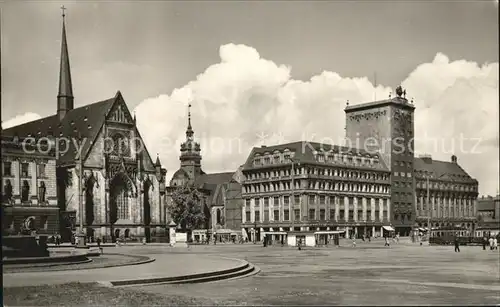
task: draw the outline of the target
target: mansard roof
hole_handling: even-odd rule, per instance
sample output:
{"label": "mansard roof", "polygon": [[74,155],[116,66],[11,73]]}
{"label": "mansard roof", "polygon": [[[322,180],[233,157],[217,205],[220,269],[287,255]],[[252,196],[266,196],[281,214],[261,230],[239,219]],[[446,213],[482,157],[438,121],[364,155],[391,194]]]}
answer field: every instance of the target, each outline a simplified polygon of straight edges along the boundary
{"label": "mansard roof", "polygon": [[[374,168],[384,170],[388,170],[385,164],[378,153],[371,153],[363,149],[330,144],[304,141],[296,142],[271,146],[254,147],[251,152],[246,162],[243,166],[243,169],[253,168],[253,159],[257,156],[262,156],[268,153],[272,155],[276,151],[283,153],[287,151],[294,152],[293,159],[294,161],[304,163],[320,163],[315,158],[315,153],[320,153],[329,154],[340,153],[355,156],[377,158],[379,162],[377,167]],[[340,164],[344,165],[345,163],[341,161],[335,161],[332,163],[328,163],[333,165]]]}
{"label": "mansard roof", "polygon": [[430,179],[437,179],[450,181],[463,182],[477,182],[477,180],[471,177],[458,163],[454,162],[443,161],[433,160],[429,157],[419,157],[414,159],[414,164],[415,176],[418,178],[425,178],[425,174],[429,174],[431,175]]}
{"label": "mansard roof", "polygon": [[[76,155],[75,141],[80,137],[86,140],[83,146],[82,152],[82,156],[86,157],[104,123],[105,119],[109,114],[115,103],[124,100],[119,90],[115,97],[94,103],[70,110],[61,121],[57,114],[9,128],[2,131],[2,135],[22,138],[31,137],[38,139],[45,137],[59,139],[65,138],[69,140],[68,150],[59,152],[58,165],[63,166],[75,163]],[[61,145],[60,148],[65,149],[67,145]]]}

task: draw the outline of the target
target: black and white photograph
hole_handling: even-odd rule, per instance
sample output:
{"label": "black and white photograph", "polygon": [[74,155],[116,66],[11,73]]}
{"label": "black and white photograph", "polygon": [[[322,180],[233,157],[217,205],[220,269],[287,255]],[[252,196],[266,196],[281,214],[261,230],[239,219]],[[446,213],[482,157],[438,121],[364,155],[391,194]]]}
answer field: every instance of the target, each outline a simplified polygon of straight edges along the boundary
{"label": "black and white photograph", "polygon": [[500,305],[500,249],[499,24],[498,0],[371,0],[243,0],[106,0],[5,0],[0,2],[1,185],[3,306],[367,306]]}

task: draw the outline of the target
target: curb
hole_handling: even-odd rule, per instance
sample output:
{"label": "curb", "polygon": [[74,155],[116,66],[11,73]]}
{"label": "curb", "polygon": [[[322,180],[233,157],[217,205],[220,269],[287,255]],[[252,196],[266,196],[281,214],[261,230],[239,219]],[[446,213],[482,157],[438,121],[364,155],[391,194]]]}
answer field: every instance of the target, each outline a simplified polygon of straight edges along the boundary
{"label": "curb", "polygon": [[[237,266],[232,268],[215,271],[185,275],[176,276],[160,277],[137,279],[110,281],[108,282],[113,286],[125,286],[146,285],[150,284],[171,283],[179,284],[180,283],[189,283],[196,282],[213,281],[210,279],[218,279],[223,276],[229,274],[235,274],[243,272],[251,267],[253,270],[253,266],[248,262],[243,260],[237,259],[241,264]],[[104,285],[109,283],[100,283]],[[224,258],[227,259],[235,259],[233,258]]]}

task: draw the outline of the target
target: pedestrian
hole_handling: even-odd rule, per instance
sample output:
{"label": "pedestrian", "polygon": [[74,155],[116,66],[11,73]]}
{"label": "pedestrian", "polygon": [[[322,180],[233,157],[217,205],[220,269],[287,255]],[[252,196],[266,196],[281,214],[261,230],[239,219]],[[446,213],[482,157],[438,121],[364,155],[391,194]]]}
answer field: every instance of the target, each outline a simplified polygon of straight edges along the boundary
{"label": "pedestrian", "polygon": [[352,247],[354,247],[355,249],[356,245],[356,239],[354,235],[352,238]]}
{"label": "pedestrian", "polygon": [[303,239],[299,239],[298,244],[298,250],[301,250],[302,240]]}
{"label": "pedestrian", "polygon": [[384,246],[390,246],[389,239],[388,237],[385,237],[385,242]]}
{"label": "pedestrian", "polygon": [[487,240],[485,236],[483,236],[483,240],[482,244],[483,246],[483,250],[486,250]]}
{"label": "pedestrian", "polygon": [[145,236],[142,240],[142,244],[145,245],[146,245],[146,240]]}
{"label": "pedestrian", "polygon": [[498,250],[498,241],[496,236],[493,240],[493,248],[496,250]]}
{"label": "pedestrian", "polygon": [[396,243],[399,243],[399,237],[400,237],[399,233],[397,234],[396,235]]}
{"label": "pedestrian", "polygon": [[459,243],[459,241],[458,236],[455,236],[454,240],[455,252],[460,252]]}
{"label": "pedestrian", "polygon": [[97,243],[97,245],[99,249],[101,254],[103,254],[103,249],[101,245],[101,239],[99,236],[96,241]]}
{"label": "pedestrian", "polygon": [[493,250],[493,245],[494,241],[492,237],[491,238],[490,236],[489,241],[490,250]]}

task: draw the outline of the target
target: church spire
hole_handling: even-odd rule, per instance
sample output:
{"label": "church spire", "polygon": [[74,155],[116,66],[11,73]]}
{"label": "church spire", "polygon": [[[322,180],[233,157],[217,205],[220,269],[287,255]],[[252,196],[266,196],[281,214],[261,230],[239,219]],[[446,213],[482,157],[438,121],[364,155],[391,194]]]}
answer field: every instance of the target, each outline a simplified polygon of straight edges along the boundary
{"label": "church spire", "polygon": [[189,102],[188,107],[188,124],[186,132],[186,135],[188,139],[192,138],[194,134],[194,132],[191,125],[191,111],[190,113],[191,108],[191,104]]}
{"label": "church spire", "polygon": [[65,12],[66,8],[63,6],[61,6],[63,23],[62,28],[62,36],[61,45],[60,64],[59,89],[57,99],[57,113],[61,121],[68,111],[72,110],[74,105],[73,104],[74,99],[73,94],[70,67],[68,49],[66,37],[65,20]]}

